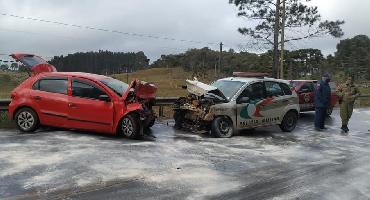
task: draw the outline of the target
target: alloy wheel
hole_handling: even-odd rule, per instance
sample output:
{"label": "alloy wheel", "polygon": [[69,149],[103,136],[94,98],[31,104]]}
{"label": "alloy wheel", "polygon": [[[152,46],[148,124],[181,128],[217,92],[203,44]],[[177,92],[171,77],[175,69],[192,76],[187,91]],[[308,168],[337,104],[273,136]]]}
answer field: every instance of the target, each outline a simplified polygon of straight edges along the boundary
{"label": "alloy wheel", "polygon": [[227,135],[229,133],[230,129],[231,128],[229,123],[225,120],[224,119],[220,121],[219,124],[219,129],[222,134]]}
{"label": "alloy wheel", "polygon": [[122,122],[122,130],[124,134],[124,135],[129,136],[131,136],[134,132],[134,128],[132,122],[129,118],[124,118]]}
{"label": "alloy wheel", "polygon": [[18,115],[17,122],[20,128],[26,131],[33,127],[34,123],[35,123],[35,119],[33,115],[29,112],[28,111],[24,111],[22,112]]}

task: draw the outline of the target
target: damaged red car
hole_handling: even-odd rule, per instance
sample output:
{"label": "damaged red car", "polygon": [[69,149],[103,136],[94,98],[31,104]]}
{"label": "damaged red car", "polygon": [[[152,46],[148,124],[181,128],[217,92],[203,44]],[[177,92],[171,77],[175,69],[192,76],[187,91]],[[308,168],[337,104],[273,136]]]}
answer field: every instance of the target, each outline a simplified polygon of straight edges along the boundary
{"label": "damaged red car", "polygon": [[156,86],[142,81],[136,80],[129,85],[118,80],[105,76],[87,73],[67,72],[57,72],[55,67],[49,64],[40,57],[30,54],[11,54],[13,58],[31,69],[32,73],[31,77],[22,83],[15,89],[11,93],[11,102],[9,106],[9,115],[15,122],[20,131],[25,132],[34,132],[40,125],[70,129],[83,130],[113,134],[119,134],[131,138],[137,138],[143,135],[145,129],[154,125],[155,119],[155,115],[152,109],[155,100]]}

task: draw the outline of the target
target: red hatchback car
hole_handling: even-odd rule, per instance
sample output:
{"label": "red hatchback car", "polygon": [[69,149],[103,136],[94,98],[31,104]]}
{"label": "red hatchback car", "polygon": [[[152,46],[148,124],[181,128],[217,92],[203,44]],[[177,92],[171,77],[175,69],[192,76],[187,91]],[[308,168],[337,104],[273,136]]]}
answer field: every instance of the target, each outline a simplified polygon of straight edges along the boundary
{"label": "red hatchback car", "polygon": [[129,138],[137,138],[142,135],[144,129],[153,126],[155,119],[155,115],[152,108],[157,88],[153,85],[145,82],[136,80],[129,85],[118,80],[105,76],[85,73],[57,72],[54,67],[38,56],[27,54],[13,54],[12,57],[32,69],[33,75],[12,91],[11,96],[12,100],[9,106],[9,116],[14,119],[18,128],[23,132],[30,132],[34,131],[41,125],[71,129],[85,130],[113,134],[121,134]]}
{"label": "red hatchback car", "polygon": [[[290,82],[291,84],[297,92],[299,97],[299,101],[300,107],[301,112],[311,111],[315,111],[314,100],[314,93],[316,89],[317,85],[317,81],[315,80],[291,80]],[[338,101],[338,98],[335,91],[336,91],[336,85],[334,82],[330,82],[330,86],[332,91],[331,96],[331,102],[330,106],[327,111],[327,115],[330,116],[332,113],[333,109],[336,105]]]}

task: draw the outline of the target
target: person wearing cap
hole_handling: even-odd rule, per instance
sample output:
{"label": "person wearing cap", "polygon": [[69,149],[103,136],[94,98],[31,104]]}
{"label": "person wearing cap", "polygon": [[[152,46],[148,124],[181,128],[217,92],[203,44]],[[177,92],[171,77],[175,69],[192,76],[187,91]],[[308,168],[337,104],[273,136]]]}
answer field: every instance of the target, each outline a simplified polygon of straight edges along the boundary
{"label": "person wearing cap", "polygon": [[354,80],[352,76],[347,76],[347,80],[344,84],[339,86],[337,90],[337,94],[339,99],[340,109],[340,116],[342,121],[342,125],[341,129],[346,133],[348,133],[349,129],[348,127],[348,123],[352,115],[355,100],[360,96],[360,93],[358,89],[354,84]]}
{"label": "person wearing cap", "polygon": [[328,107],[330,106],[331,90],[329,83],[331,80],[329,75],[325,73],[322,77],[322,79],[318,82],[315,93],[315,128],[317,131],[321,131],[325,129],[325,120]]}

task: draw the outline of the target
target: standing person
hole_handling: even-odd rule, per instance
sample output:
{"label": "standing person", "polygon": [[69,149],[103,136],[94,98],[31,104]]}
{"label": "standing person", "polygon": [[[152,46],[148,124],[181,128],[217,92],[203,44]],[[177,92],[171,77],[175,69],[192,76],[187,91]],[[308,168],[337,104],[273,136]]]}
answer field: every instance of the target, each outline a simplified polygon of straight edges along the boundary
{"label": "standing person", "polygon": [[329,75],[325,74],[319,82],[316,89],[315,94],[315,128],[317,131],[321,131],[325,129],[325,120],[328,107],[330,106],[331,90],[329,83],[331,80]]}
{"label": "standing person", "polygon": [[357,98],[360,94],[358,88],[354,86],[354,80],[352,76],[348,76],[346,82],[342,85],[340,85],[337,91],[337,94],[339,98],[340,110],[340,116],[342,121],[342,125],[341,129],[346,133],[349,131],[348,124],[353,112],[354,103]]}

